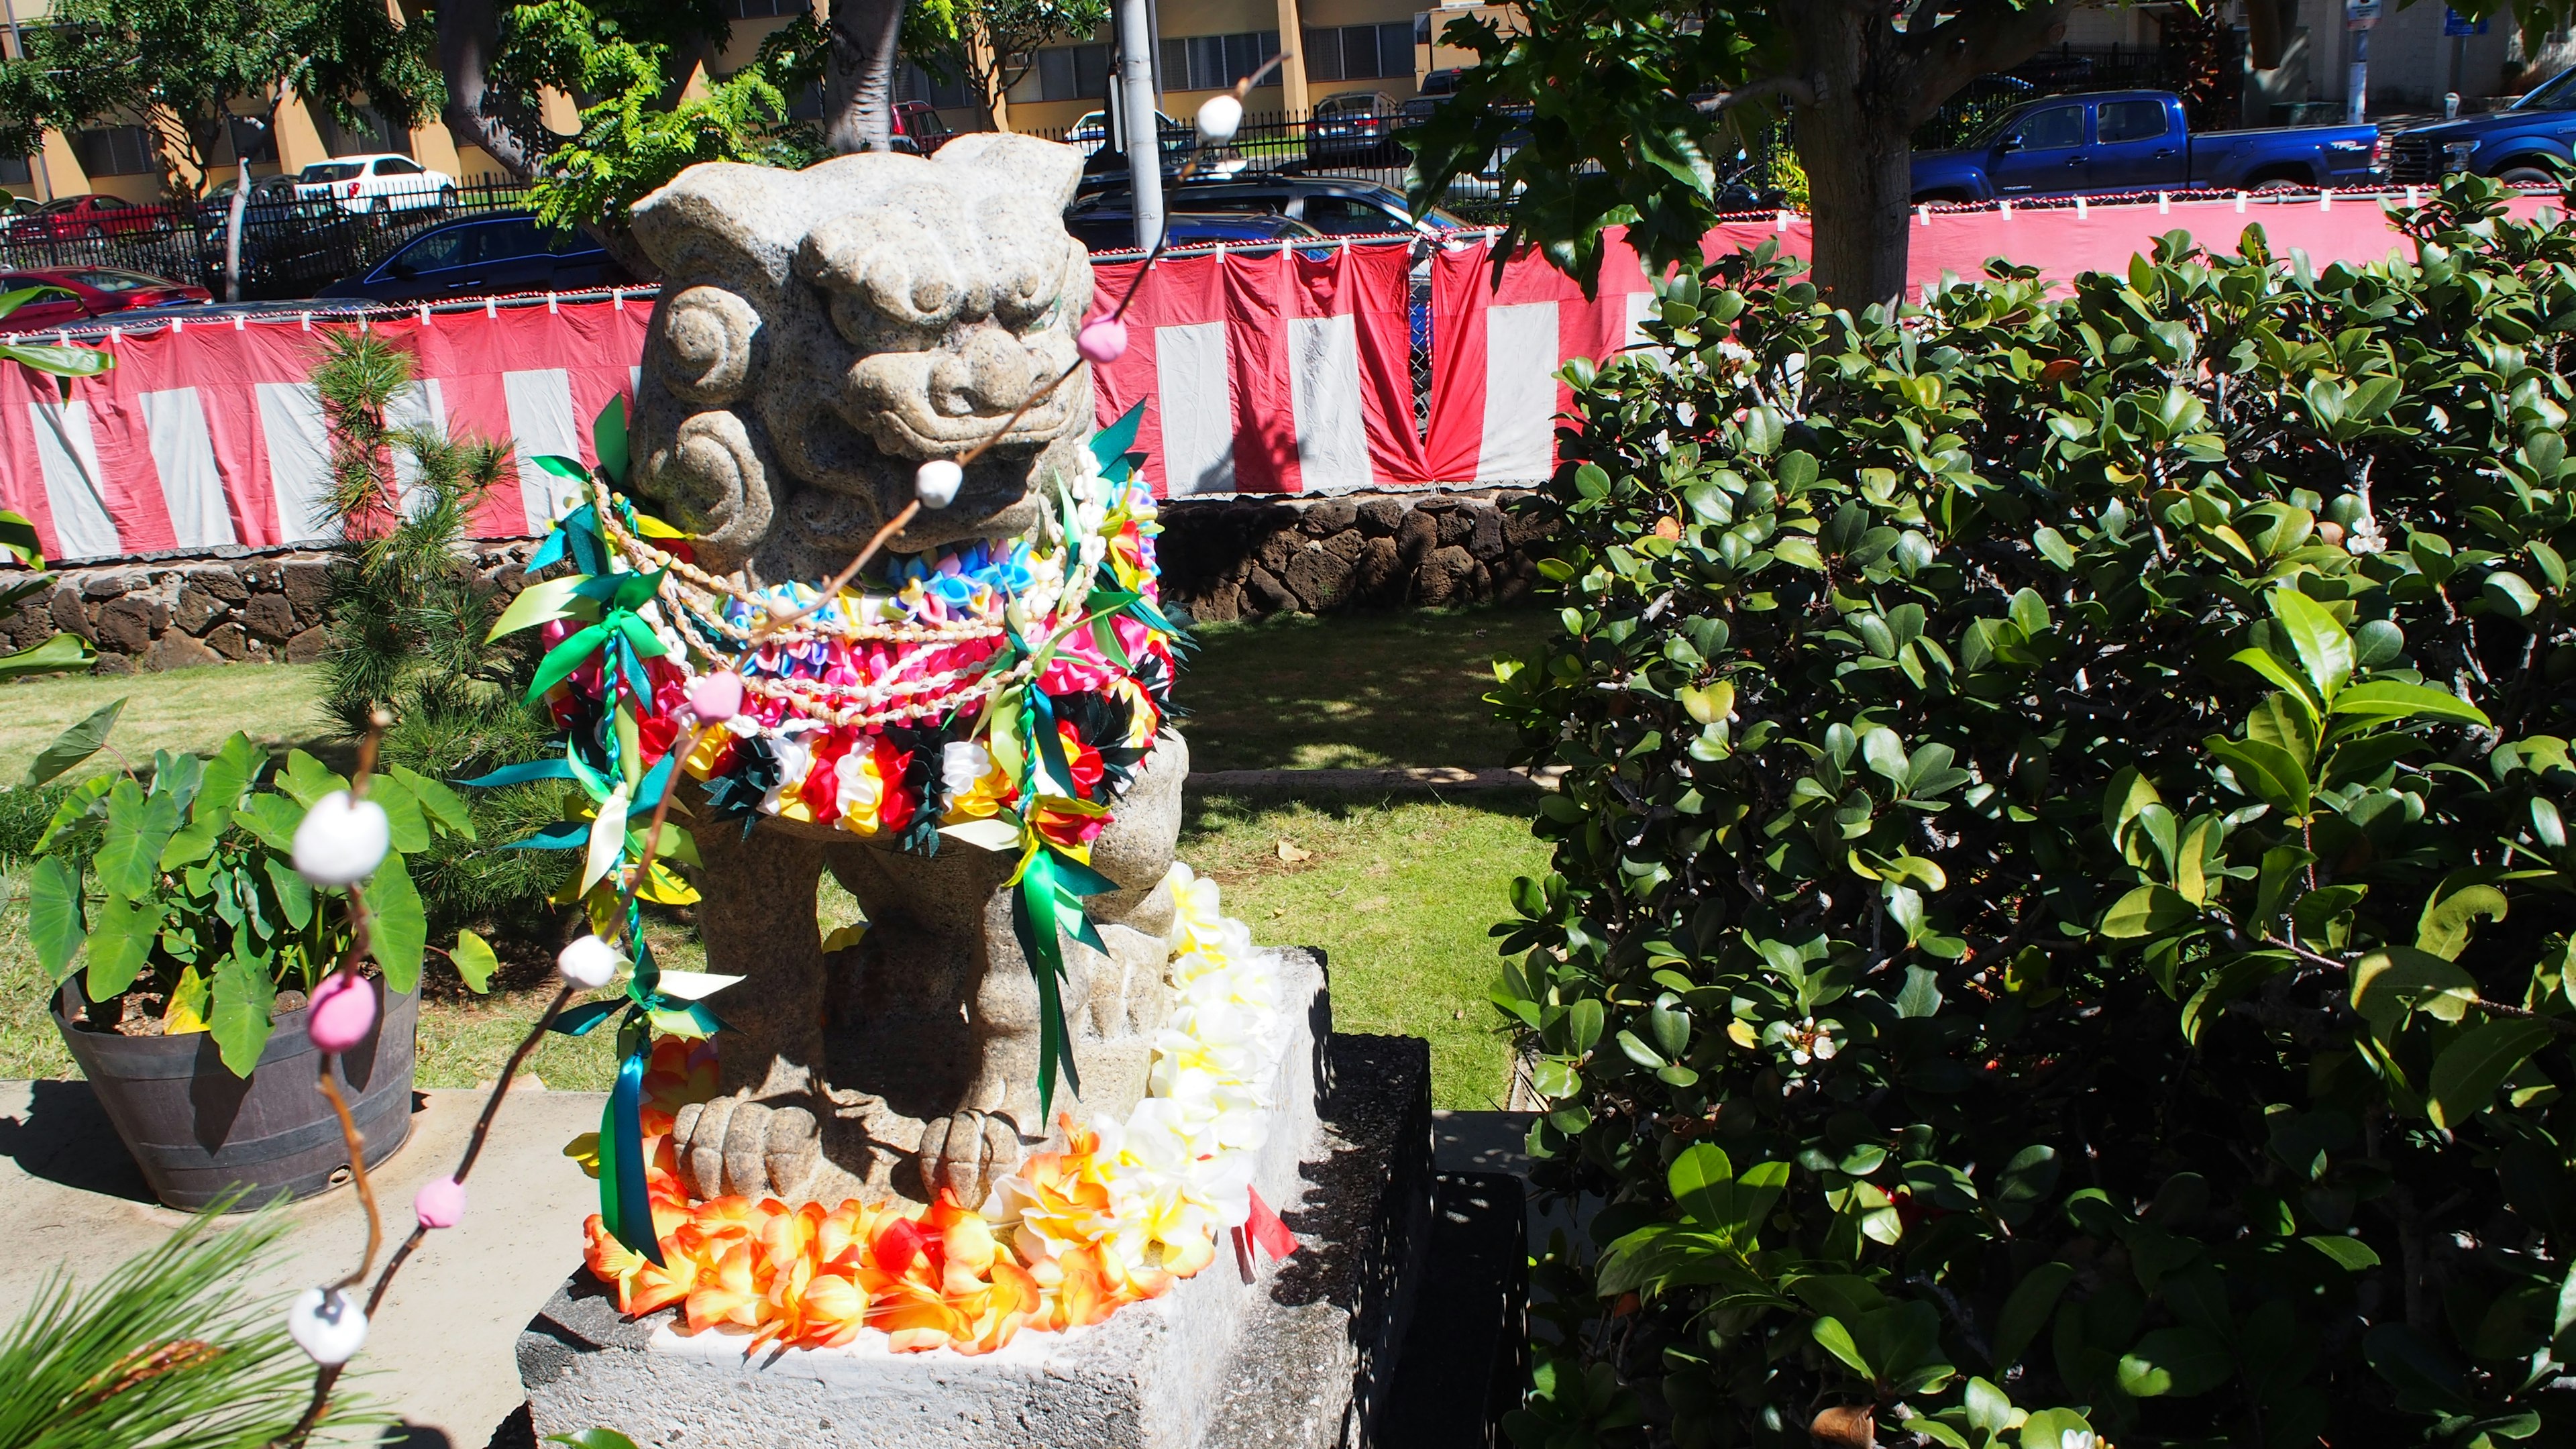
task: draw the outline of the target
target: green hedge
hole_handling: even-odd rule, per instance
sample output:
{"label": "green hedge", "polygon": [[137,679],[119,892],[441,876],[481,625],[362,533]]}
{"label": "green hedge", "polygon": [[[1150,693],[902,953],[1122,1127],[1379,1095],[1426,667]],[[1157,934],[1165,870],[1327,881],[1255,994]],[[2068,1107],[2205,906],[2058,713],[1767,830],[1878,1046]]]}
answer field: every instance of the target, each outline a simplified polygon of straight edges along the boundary
{"label": "green hedge", "polygon": [[2570,758],[2568,347],[2576,322],[2576,234],[2506,221],[2490,183],[2465,179],[2409,219],[2420,261],[2315,272],[2246,231],[2233,258],[2169,235],[2121,276],[2085,276],[2069,296],[2005,266],[1895,317],[1828,313],[1767,247],[1658,288],[1657,352],[1572,370],[1581,419],[1545,508],[1559,522],[1562,632],[1497,691],[1531,758],[1572,767],[1537,828],[1555,844],[1554,875],[1517,884],[1498,1004],[1531,1043],[1550,1113],[1532,1135],[1547,1185],[1602,1195],[1587,1242],[1554,1246],[1534,1397],[1508,1426],[1518,1443],[2087,1445],[2476,1443],[2576,1433],[2557,1381],[2576,1358],[2576,1175],[2571,1175]]}

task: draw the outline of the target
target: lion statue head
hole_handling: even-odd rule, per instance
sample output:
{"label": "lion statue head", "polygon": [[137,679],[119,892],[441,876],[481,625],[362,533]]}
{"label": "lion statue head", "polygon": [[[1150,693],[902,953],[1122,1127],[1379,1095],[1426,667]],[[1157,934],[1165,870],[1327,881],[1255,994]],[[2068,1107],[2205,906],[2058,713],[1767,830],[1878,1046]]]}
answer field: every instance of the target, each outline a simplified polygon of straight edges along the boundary
{"label": "lion statue head", "polygon": [[[635,207],[632,231],[665,277],[648,338],[634,423],[635,491],[697,537],[700,561],[725,572],[746,564],[770,582],[830,574],[912,497],[919,463],[964,455],[1077,360],[1076,335],[1093,293],[1089,257],[1061,223],[1080,178],[1080,156],[1065,146],[1011,134],[965,134],[929,158],[882,152],[837,157],[797,172],[722,162],[694,166]],[[921,513],[889,546],[906,553],[964,539],[1016,537],[1034,523],[1033,486],[1076,469],[1092,424],[1092,390],[1086,369],[1037,402],[968,468],[953,503]]]}

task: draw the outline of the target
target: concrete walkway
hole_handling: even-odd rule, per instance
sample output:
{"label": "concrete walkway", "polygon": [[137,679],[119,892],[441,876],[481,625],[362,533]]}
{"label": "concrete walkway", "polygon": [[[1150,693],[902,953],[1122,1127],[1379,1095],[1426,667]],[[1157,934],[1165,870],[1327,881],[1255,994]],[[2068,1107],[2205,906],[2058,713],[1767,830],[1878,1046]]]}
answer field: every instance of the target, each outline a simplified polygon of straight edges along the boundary
{"label": "concrete walkway", "polygon": [[[596,1186],[560,1149],[597,1123],[604,1094],[534,1091],[513,1091],[469,1183],[470,1208],[462,1227],[432,1235],[402,1271],[371,1329],[355,1385],[400,1413],[408,1427],[383,1442],[413,1449],[484,1449],[501,1421],[522,1403],[514,1357],[516,1335],[581,1260],[581,1223],[596,1207]],[[10,1204],[16,1249],[0,1256],[0,1303],[13,1312],[57,1268],[85,1282],[163,1240],[186,1216],[153,1204],[133,1163],[84,1081],[0,1082],[0,1200]],[[410,1203],[423,1181],[453,1171],[486,1093],[469,1089],[416,1092],[410,1138],[373,1176],[390,1249],[413,1224]],[[353,1189],[343,1187],[285,1209],[291,1224],[282,1255],[254,1284],[260,1291],[286,1293],[345,1274],[365,1247],[365,1219]]]}

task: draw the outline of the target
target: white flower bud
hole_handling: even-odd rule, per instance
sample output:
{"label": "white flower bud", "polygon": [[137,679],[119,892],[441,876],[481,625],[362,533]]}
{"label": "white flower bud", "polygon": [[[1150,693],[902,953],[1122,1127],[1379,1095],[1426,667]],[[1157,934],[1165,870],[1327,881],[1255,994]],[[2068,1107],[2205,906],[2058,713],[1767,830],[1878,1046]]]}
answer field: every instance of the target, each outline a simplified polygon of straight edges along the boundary
{"label": "white flower bud", "polygon": [[1206,144],[1225,144],[1235,136],[1244,115],[1242,102],[1229,92],[1214,96],[1202,104],[1196,115],[1195,124],[1198,137]]}
{"label": "white flower bud", "polygon": [[347,886],[365,880],[379,865],[389,850],[389,821],[381,805],[354,797],[347,791],[336,791],[313,804],[293,834],[291,855],[294,868],[309,882],[320,887]]}
{"label": "white flower bud", "polygon": [[309,1287],[290,1306],[286,1326],[291,1338],[316,1364],[326,1366],[344,1365],[363,1346],[369,1321],[356,1301],[338,1288]]}
{"label": "white flower bud", "polygon": [[920,464],[916,471],[916,495],[923,506],[934,510],[943,509],[953,502],[962,484],[962,467],[952,459],[933,459]]}
{"label": "white flower bud", "polygon": [[566,981],[579,988],[596,989],[606,986],[614,979],[624,959],[612,945],[595,934],[586,934],[566,946],[558,955],[558,970]]}

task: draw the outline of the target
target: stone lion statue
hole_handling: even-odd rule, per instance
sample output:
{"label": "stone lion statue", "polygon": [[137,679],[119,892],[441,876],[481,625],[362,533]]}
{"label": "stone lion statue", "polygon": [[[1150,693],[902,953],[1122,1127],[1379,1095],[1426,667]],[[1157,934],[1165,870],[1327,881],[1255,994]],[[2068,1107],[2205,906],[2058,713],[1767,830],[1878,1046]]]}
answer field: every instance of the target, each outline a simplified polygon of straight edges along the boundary
{"label": "stone lion statue", "polygon": [[[1094,292],[1088,256],[1061,223],[1081,173],[1076,152],[1032,137],[972,133],[927,158],[880,152],[836,157],[799,172],[718,163],[694,167],[635,208],[633,233],[666,278],[650,329],[633,428],[634,491],[694,535],[700,565],[771,583],[832,575],[912,496],[918,463],[965,453],[1076,359],[1075,336]],[[1051,1132],[1038,1107],[1039,994],[1011,928],[1008,854],[952,844],[931,857],[896,851],[827,827],[766,818],[751,831],[701,815],[693,837],[704,864],[699,920],[710,970],[747,977],[721,998],[723,1096],[680,1115],[673,1135],[682,1179],[697,1197],[763,1193],[789,1201],[932,1196],[943,1187],[971,1206]],[[1167,732],[1141,764],[1092,860],[1121,890],[1088,903],[1109,955],[1066,941],[1066,1013],[1087,1109],[1123,1112],[1144,1093],[1151,1037],[1163,1017],[1164,930],[1186,748]],[[1036,404],[972,466],[951,506],[921,514],[888,545],[906,553],[963,540],[1017,538],[1035,521],[1030,489],[1076,467],[1093,427],[1087,369]],[[870,925],[858,945],[826,954],[817,923],[816,890],[827,870],[861,902]]]}

